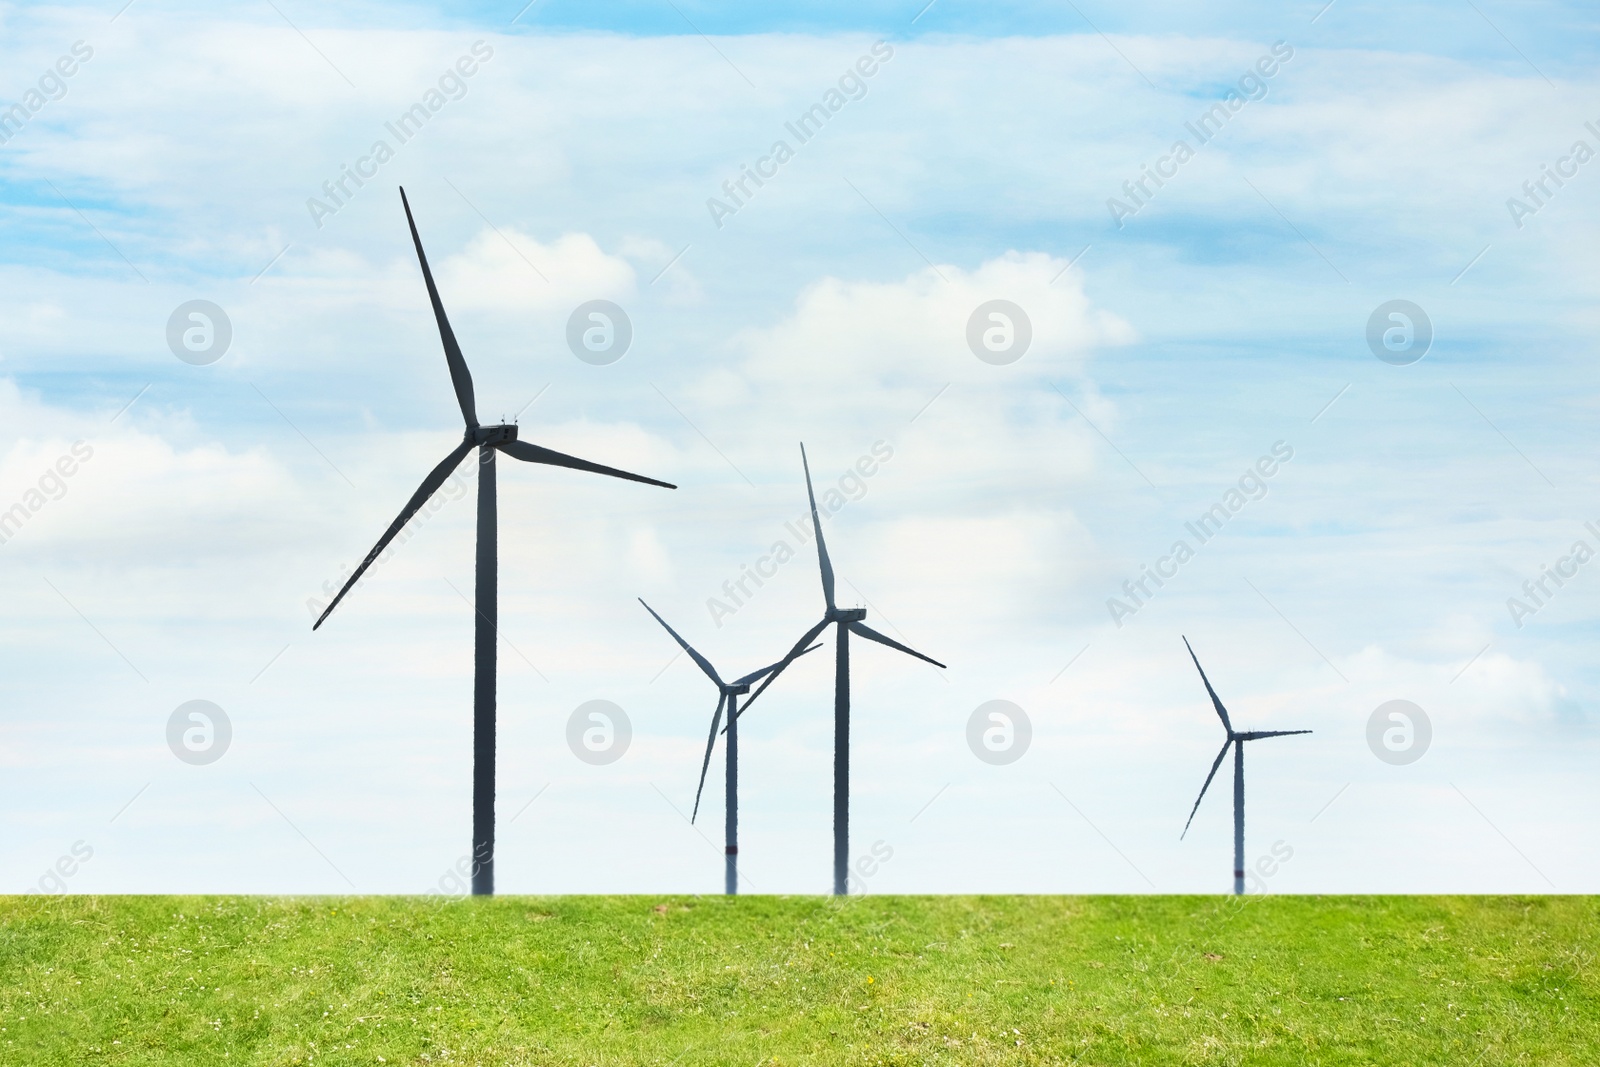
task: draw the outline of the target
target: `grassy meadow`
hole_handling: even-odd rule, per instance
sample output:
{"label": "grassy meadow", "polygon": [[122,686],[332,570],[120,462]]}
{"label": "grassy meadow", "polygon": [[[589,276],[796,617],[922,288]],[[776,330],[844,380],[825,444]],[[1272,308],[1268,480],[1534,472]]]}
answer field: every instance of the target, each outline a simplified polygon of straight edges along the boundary
{"label": "grassy meadow", "polygon": [[30,895],[0,898],[0,1064],[589,1065],[1255,1064],[1558,1065],[1600,1065],[1600,899],[1584,897],[856,897],[506,897],[480,901],[419,898],[98,897]]}

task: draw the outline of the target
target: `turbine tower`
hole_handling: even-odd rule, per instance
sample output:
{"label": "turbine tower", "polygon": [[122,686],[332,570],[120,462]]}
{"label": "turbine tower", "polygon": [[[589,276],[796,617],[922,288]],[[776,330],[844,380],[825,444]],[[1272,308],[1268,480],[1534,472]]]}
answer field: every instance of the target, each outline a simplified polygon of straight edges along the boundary
{"label": "turbine tower", "polygon": [[835,601],[835,576],[822,534],[803,443],[802,458],[819,559],[819,566],[826,610],[821,620],[805,633],[745,704],[747,708],[830,623],[836,626],[835,737],[834,744],[834,895],[846,895],[848,866],[850,702],[849,637],[851,633],[900,651],[941,668],[946,666],[864,625],[866,610],[862,608],[839,609]]}
{"label": "turbine tower", "polygon": [[[712,719],[691,821],[695,820],[724,707],[728,710],[725,783],[725,894],[737,895],[737,830],[738,734],[736,724],[738,697],[749,692],[752,685],[778,668],[775,663],[730,682],[723,681],[706,658],[696,650],[640,597],[640,602],[672,637],[719,689],[719,699]],[[800,654],[811,651],[821,645],[813,645]]]}
{"label": "turbine tower", "polygon": [[1180,840],[1185,836],[1201,801],[1230,747],[1234,745],[1234,893],[1241,896],[1244,892],[1244,743],[1267,738],[1312,733],[1310,730],[1272,731],[1236,731],[1232,728],[1228,713],[1210,683],[1185,637],[1184,642],[1201,676],[1214,707],[1227,733],[1227,738],[1212,767],[1192,810]]}
{"label": "turbine tower", "polygon": [[493,895],[496,728],[497,556],[497,508],[495,460],[498,451],[525,462],[553,465],[670,488],[671,484],[591,462],[519,440],[516,424],[482,425],[478,422],[472,378],[446,315],[402,187],[401,198],[438,328],[465,428],[463,439],[430,473],[312,627],[317,630],[394,537],[441,486],[470,451],[477,448],[479,464],[475,591],[474,763],[473,774],[472,894]]}

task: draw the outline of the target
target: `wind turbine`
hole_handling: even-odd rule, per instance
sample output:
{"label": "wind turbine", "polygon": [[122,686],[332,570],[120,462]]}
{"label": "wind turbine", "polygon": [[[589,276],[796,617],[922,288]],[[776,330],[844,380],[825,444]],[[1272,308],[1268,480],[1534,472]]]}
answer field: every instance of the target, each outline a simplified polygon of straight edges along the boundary
{"label": "wind turbine", "polygon": [[1206,689],[1227,733],[1227,738],[1212,767],[1179,840],[1185,836],[1204,795],[1228,751],[1230,745],[1234,747],[1234,891],[1236,895],[1244,894],[1244,776],[1243,747],[1245,742],[1274,737],[1311,733],[1311,730],[1271,731],[1234,731],[1226,710],[1210,683],[1185,637],[1184,641],[1205,685]]}
{"label": "wind turbine", "polygon": [[746,703],[746,708],[830,624],[836,625],[835,737],[834,774],[834,895],[846,895],[847,889],[848,855],[850,702],[849,655],[849,633],[854,633],[942,668],[946,666],[866,626],[864,608],[839,608],[835,601],[835,576],[823,538],[803,443],[802,458],[819,559],[819,566],[826,610],[822,620],[805,633]]}
{"label": "wind turbine", "polygon": [[[779,666],[775,663],[730,682],[724,682],[707,660],[640,598],[640,602],[674,639],[719,689],[719,700],[712,720],[691,822],[695,820],[723,710],[727,707],[729,718],[727,731],[725,785],[725,894],[737,894],[737,819],[738,733],[736,724],[738,697],[749,692],[751,684],[760,680]],[[810,652],[821,645],[813,645],[800,653]]]}
{"label": "wind turbine", "polygon": [[479,425],[471,376],[445,312],[402,187],[402,201],[441,338],[455,392],[465,423],[464,438],[430,473],[314,624],[318,628],[395,536],[451,475],[459,463],[475,447],[479,454],[475,597],[474,761],[473,783],[472,894],[493,895],[496,720],[497,560],[497,510],[495,459],[497,451],[526,462],[553,465],[671,488],[671,484],[591,462],[518,440],[516,424]]}

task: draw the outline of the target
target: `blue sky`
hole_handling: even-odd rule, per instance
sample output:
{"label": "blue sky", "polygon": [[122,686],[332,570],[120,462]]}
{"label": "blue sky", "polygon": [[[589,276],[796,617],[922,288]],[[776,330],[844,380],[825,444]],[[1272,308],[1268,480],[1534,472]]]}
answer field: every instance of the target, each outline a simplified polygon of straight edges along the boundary
{"label": "blue sky", "polygon": [[[80,439],[94,454],[0,549],[4,887],[22,891],[80,838],[97,849],[70,889],[425,892],[466,848],[470,743],[471,508],[451,499],[313,635],[306,603],[359,558],[461,431],[394,186],[405,184],[488,420],[519,413],[524,438],[680,483],[673,495],[507,463],[501,470],[501,885],[508,892],[717,890],[718,821],[685,824],[713,698],[633,598],[642,595],[721,666],[740,672],[774,659],[817,611],[816,572],[799,560],[718,627],[706,605],[801,514],[798,440],[830,481],[883,441],[894,456],[828,524],[839,573],[884,629],[951,665],[944,674],[872,649],[856,655],[856,843],[896,848],[869,891],[1207,891],[1227,888],[1227,794],[1208,796],[1186,841],[1177,834],[1221,737],[1181,643],[1187,633],[1239,722],[1317,732],[1251,750],[1249,854],[1295,847],[1269,891],[1594,891],[1594,850],[1597,578],[1586,565],[1527,619],[1506,605],[1595,525],[1593,229],[1600,160],[1581,165],[1519,228],[1506,206],[1598,126],[1590,12],[1577,5],[1144,5],[912,5],[580,5],[541,1],[530,8],[327,5],[314,8],[0,7],[0,105],[10,106],[80,40],[94,53],[0,150],[0,503],[9,509]],[[831,676],[821,656],[797,668],[749,720],[743,852],[752,890],[812,892],[827,888]],[[1279,441],[1294,455],[1149,603],[1117,626],[1107,605]],[[591,298],[618,302],[634,322],[634,347],[609,367],[581,363],[565,346],[567,316]],[[966,749],[966,719],[990,699],[1014,700],[1031,716],[1032,748],[1013,765],[988,766]],[[1417,702],[1433,720],[1434,746],[1416,764],[1386,765],[1366,747],[1369,715],[1393,698]],[[1394,298],[1422,305],[1436,335],[1420,362],[1393,367],[1367,349],[1367,318]],[[967,349],[966,320],[991,298],[1022,305],[1035,331],[1022,360],[992,367]],[[224,307],[235,339],[217,363],[193,367],[167,350],[167,318],[193,298]],[[566,718],[591,698],[627,708],[634,747],[597,768],[566,750]],[[191,767],[166,748],[167,718],[192,698],[224,707],[234,740],[216,763]],[[786,129],[880,41],[894,51],[816,136],[801,144]],[[1208,144],[1185,132],[1278,43],[1294,52]],[[405,145],[385,130],[479,42],[493,52]],[[1182,137],[1197,150],[1120,228],[1106,206]],[[395,156],[319,226],[307,204],[384,137]],[[719,225],[706,204],[781,139],[795,156]]]}

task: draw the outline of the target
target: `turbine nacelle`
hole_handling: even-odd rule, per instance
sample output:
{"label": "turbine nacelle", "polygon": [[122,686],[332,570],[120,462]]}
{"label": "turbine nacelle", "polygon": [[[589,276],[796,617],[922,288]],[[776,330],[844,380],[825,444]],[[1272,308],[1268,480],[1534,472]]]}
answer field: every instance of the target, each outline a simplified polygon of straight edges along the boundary
{"label": "turbine nacelle", "polygon": [[517,440],[518,427],[514,424],[485,425],[470,427],[466,432],[466,439],[476,446],[497,445]]}
{"label": "turbine nacelle", "polygon": [[827,622],[842,622],[846,623],[863,621],[867,616],[866,608],[845,608],[829,607],[825,616]]}
{"label": "turbine nacelle", "polygon": [[1273,737],[1301,734],[1310,734],[1311,730],[1294,730],[1290,731],[1250,731],[1231,733],[1230,740],[1239,742],[1256,740]]}

